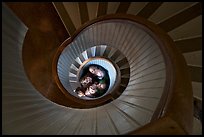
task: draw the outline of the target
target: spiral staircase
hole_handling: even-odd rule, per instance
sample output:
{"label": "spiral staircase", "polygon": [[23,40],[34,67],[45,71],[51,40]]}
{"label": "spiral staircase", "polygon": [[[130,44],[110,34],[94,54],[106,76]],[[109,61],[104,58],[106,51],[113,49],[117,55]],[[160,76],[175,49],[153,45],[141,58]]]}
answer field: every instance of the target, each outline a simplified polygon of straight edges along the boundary
{"label": "spiral staircase", "polygon": [[[197,2],[123,2],[84,2],[74,3],[70,2],[38,3],[11,3],[7,2],[2,4],[2,55],[2,64],[2,124],[3,134],[91,134],[95,135],[106,134],[195,134],[201,134],[202,122],[202,77],[201,79],[202,69],[201,57],[202,55],[202,36],[201,32],[202,24],[202,11],[201,4]],[[95,99],[83,99],[78,97],[73,91],[78,85],[78,73],[82,66],[87,62],[106,66],[112,79],[111,87],[108,92],[102,97]],[[116,71],[117,77],[114,77],[114,70]]]}

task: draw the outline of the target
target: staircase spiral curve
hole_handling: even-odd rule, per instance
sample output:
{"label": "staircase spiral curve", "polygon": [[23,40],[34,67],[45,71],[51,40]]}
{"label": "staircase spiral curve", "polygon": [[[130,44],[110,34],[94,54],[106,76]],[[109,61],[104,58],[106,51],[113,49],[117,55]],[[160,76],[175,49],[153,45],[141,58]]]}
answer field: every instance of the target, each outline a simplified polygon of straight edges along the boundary
{"label": "staircase spiral curve", "polygon": [[[186,75],[186,71],[181,74],[182,70],[175,65],[179,64],[186,68],[184,59],[180,55],[178,61],[174,60],[173,51],[178,54],[177,50],[171,47],[174,43],[170,37],[159,27],[143,18],[135,16],[119,14],[103,16],[88,22],[75,32],[73,36],[64,41],[58,49],[55,55],[52,66],[53,76],[59,88],[69,101],[78,103],[76,105],[64,106],[54,103],[43,96],[37,91],[29,81],[24,71],[22,59],[22,45],[28,28],[3,4],[4,18],[11,16],[7,20],[3,20],[3,32],[6,32],[3,36],[3,86],[3,122],[3,130],[4,134],[86,134],[130,134],[135,131],[155,122],[156,121],[169,116],[172,122],[179,121],[172,111],[181,107],[185,101],[178,105],[177,108],[172,104],[172,100],[181,103],[171,95],[177,95],[179,82],[175,81],[176,78],[180,79],[180,75]],[[79,98],[73,91],[79,84],[77,77],[81,66],[91,59],[96,59],[97,64],[103,66],[105,61],[110,61],[116,69],[117,75],[111,87],[114,87],[106,94],[100,98],[89,100]],[[191,87],[187,74],[185,84],[180,87],[186,89],[189,95],[180,94],[191,99]],[[186,126],[181,122],[186,132],[190,131],[190,126]],[[12,39],[6,39],[10,36],[14,37],[18,35],[18,38]],[[186,120],[189,116],[185,116],[181,121]],[[191,123],[191,119],[187,122]]]}

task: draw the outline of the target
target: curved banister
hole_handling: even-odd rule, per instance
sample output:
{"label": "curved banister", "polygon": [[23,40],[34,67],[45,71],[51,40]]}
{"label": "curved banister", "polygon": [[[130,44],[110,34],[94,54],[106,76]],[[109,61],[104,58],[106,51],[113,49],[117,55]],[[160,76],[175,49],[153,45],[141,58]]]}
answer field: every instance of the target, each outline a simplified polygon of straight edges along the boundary
{"label": "curved banister", "polygon": [[[82,105],[83,106],[82,108],[87,106],[88,107],[92,106],[93,107],[92,105],[96,106],[96,104],[102,104],[109,100],[113,100],[114,99],[111,94],[108,95],[96,100],[83,100],[68,94],[66,90],[61,83],[58,76],[57,75],[57,65],[58,59],[62,52],[64,48],[68,45],[73,41],[74,41],[77,36],[85,29],[95,23],[102,21],[114,19],[121,19],[133,21],[143,25],[146,26],[146,23],[150,22],[145,19],[137,16],[124,14],[112,14],[110,15],[106,15],[87,22],[78,29],[76,30],[74,34],[62,43],[58,49],[54,57],[52,67],[52,73],[55,80],[58,86],[66,97],[74,102],[76,102]],[[144,27],[143,29],[147,31],[151,34],[154,35],[153,33],[146,28]],[[163,96],[167,95],[165,94],[163,94]],[[158,109],[161,110],[159,107]],[[157,112],[159,110],[155,111]],[[159,114],[155,113],[156,114],[158,115]],[[118,89],[117,87],[116,90]],[[141,27],[143,27],[142,25]],[[164,98],[166,97],[162,97]]]}
{"label": "curved banister", "polygon": [[[56,54],[53,63],[53,73],[56,81],[59,86],[59,80],[56,75],[57,73],[56,66],[57,60],[60,54],[65,46],[72,42],[77,36],[81,32],[86,28],[94,23],[106,20],[114,19],[129,20],[141,24],[146,27],[142,28],[149,33],[148,34],[152,37],[158,42],[165,61],[166,69],[166,79],[165,88],[159,103],[155,112],[152,118],[152,122],[153,121],[161,117],[169,117],[176,121],[184,130],[187,133],[191,133],[192,127],[193,109],[192,111],[193,106],[192,101],[192,89],[187,69],[186,63],[182,55],[178,51],[172,39],[159,27],[155,24],[146,20],[144,18],[132,15],[122,14],[113,14],[109,15],[105,15],[90,21],[81,26],[73,35],[72,37],[67,40],[61,45]],[[61,90],[65,93],[64,89]],[[93,101],[94,103],[98,101]],[[74,99],[76,102],[75,98]],[[81,101],[83,100],[78,100]]]}
{"label": "curved banister", "polygon": [[[152,119],[148,125],[145,121],[140,123],[131,116],[116,105],[121,101],[112,102],[108,105],[91,109],[76,109],[62,106],[49,101],[35,90],[32,85],[26,77],[23,70],[23,65],[14,62],[21,60],[18,54],[6,54],[9,53],[17,53],[12,47],[17,46],[15,42],[11,44],[3,44],[6,57],[12,58],[13,65],[10,65],[6,58],[3,59],[4,71],[3,75],[8,77],[4,77],[3,82],[5,84],[3,90],[3,134],[78,134],[82,133],[97,134],[103,134],[104,132],[107,134],[120,134],[125,132],[125,134],[190,134],[192,127],[192,89],[188,75],[184,59],[174,46],[174,44],[170,37],[162,30],[154,24],[139,17],[125,15],[103,16],[99,19],[112,19],[114,18],[127,19],[138,22],[145,25],[148,29],[145,30],[158,42],[166,63],[166,82],[164,91],[161,99]],[[63,48],[63,43],[55,57],[57,62],[57,54],[62,52]],[[15,30],[10,29],[10,33],[6,34],[20,34],[18,33],[13,33]],[[64,42],[64,48],[66,42],[71,42],[73,38],[71,38]],[[117,122],[121,117],[125,121],[120,125],[121,121]],[[13,24],[14,28],[19,29],[19,25]],[[17,75],[21,81],[14,81]],[[11,20],[12,18],[7,18],[4,15],[4,19]],[[12,72],[8,70],[13,67],[15,67]],[[57,74],[52,76],[57,80]],[[138,113],[145,117],[145,113]],[[11,84],[7,81],[11,78]],[[7,30],[10,26],[6,25]],[[22,42],[18,45],[22,46]],[[16,91],[12,89],[16,87]],[[3,22],[4,26],[7,23]],[[137,129],[139,125],[141,128]],[[4,36],[4,40],[7,40]],[[124,127],[128,125],[128,128]],[[139,114],[135,112],[134,114]],[[132,131],[128,133],[127,131]],[[81,117],[86,116],[88,117]]]}

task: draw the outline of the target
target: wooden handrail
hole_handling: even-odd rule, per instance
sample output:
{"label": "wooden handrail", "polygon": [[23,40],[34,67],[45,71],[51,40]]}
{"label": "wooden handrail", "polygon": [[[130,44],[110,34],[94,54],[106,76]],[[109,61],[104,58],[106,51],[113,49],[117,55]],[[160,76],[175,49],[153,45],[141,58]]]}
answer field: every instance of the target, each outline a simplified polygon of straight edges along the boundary
{"label": "wooden handrail", "polygon": [[[167,34],[167,33],[154,23],[150,22],[144,18],[132,15],[124,14],[113,14],[109,15],[105,15],[90,21],[86,23],[82,26],[74,33],[72,37],[66,40],[60,47],[54,58],[53,65],[53,72],[56,82],[63,92],[65,92],[62,85],[60,85],[59,79],[57,76],[56,64],[60,54],[67,44],[75,40],[77,35],[87,27],[97,22],[114,19],[129,20],[135,22],[144,26],[144,30],[157,42],[162,53],[164,58],[166,69],[166,80],[164,90],[161,98],[157,108],[153,116],[151,123],[146,125],[145,127],[149,127],[153,129],[157,129],[160,122],[164,119],[167,128],[166,132],[168,135],[168,123],[166,120],[174,121],[176,124],[175,128],[180,127],[178,128],[184,131],[180,134],[190,134],[192,130],[193,112],[193,100],[192,87],[188,72],[186,63],[184,58],[178,50],[175,45],[173,41]],[[74,97],[70,97],[66,95],[69,98],[78,102],[88,103],[87,101],[83,101]],[[147,128],[142,128],[138,131],[145,134]],[[156,134],[160,131],[158,130],[151,130],[151,134]],[[128,134],[137,134],[137,130],[136,130]],[[90,103],[90,104],[98,102],[96,100]],[[152,122],[157,123],[152,125]],[[101,100],[102,102],[105,100]],[[164,133],[164,131],[160,133]]]}

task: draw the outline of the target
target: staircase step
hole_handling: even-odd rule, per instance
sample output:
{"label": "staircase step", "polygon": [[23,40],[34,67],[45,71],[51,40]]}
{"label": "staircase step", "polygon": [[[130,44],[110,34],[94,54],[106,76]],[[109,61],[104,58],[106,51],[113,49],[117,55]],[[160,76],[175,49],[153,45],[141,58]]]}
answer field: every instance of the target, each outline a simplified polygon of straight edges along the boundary
{"label": "staircase step", "polygon": [[162,4],[162,2],[150,2],[146,4],[145,7],[136,15],[143,17],[143,18],[147,18],[147,19],[159,8]]}
{"label": "staircase step", "polygon": [[53,2],[54,7],[55,5],[56,10],[58,13],[62,21],[65,26],[65,27],[68,32],[71,37],[73,34],[76,30],[76,29],[72,21],[72,20],[66,10],[63,4],[64,3],[58,2]]}
{"label": "staircase step", "polygon": [[97,17],[101,16],[106,14],[108,6],[108,3],[106,2],[99,2],[98,6]]}
{"label": "staircase step", "polygon": [[157,24],[164,21],[165,20],[175,15],[180,12],[184,9],[189,7],[196,2],[164,2],[154,13],[148,20],[149,20],[155,23],[156,24]]}
{"label": "staircase step", "polygon": [[120,2],[120,4],[118,8],[117,9],[116,13],[126,13],[127,12],[129,7],[131,3],[132,2]]}
{"label": "staircase step", "polygon": [[169,32],[174,29],[185,23],[202,14],[202,7],[201,3],[198,3],[189,8],[179,13],[172,17],[171,17],[160,23],[158,25],[162,28],[167,32]]}
{"label": "staircase step", "polygon": [[81,26],[80,15],[78,8],[78,3],[76,2],[58,2],[63,4],[66,11],[73,23],[76,29],[77,29]]}
{"label": "staircase step", "polygon": [[203,83],[199,82],[192,81],[191,84],[192,84],[193,92],[193,96],[201,100],[202,100],[202,84]]}
{"label": "staircase step", "polygon": [[188,65],[188,67],[190,75],[192,81],[198,82],[202,82],[202,67],[192,66]]}
{"label": "staircase step", "polygon": [[202,64],[202,51],[200,50],[201,51],[197,51],[186,53],[183,54],[183,55],[185,59],[187,64],[189,65],[196,66],[200,66],[201,68]]}
{"label": "staircase step", "polygon": [[202,37],[196,37],[194,38],[184,39],[180,40],[176,40],[175,43],[179,50],[183,53],[191,52],[196,51],[202,50]]}
{"label": "staircase step", "polygon": [[107,14],[114,14],[116,11],[120,3],[121,2],[108,2]]}
{"label": "staircase step", "polygon": [[81,23],[82,24],[87,23],[85,22],[89,21],[88,11],[87,4],[86,2],[78,2],[78,6],[80,15]]}

